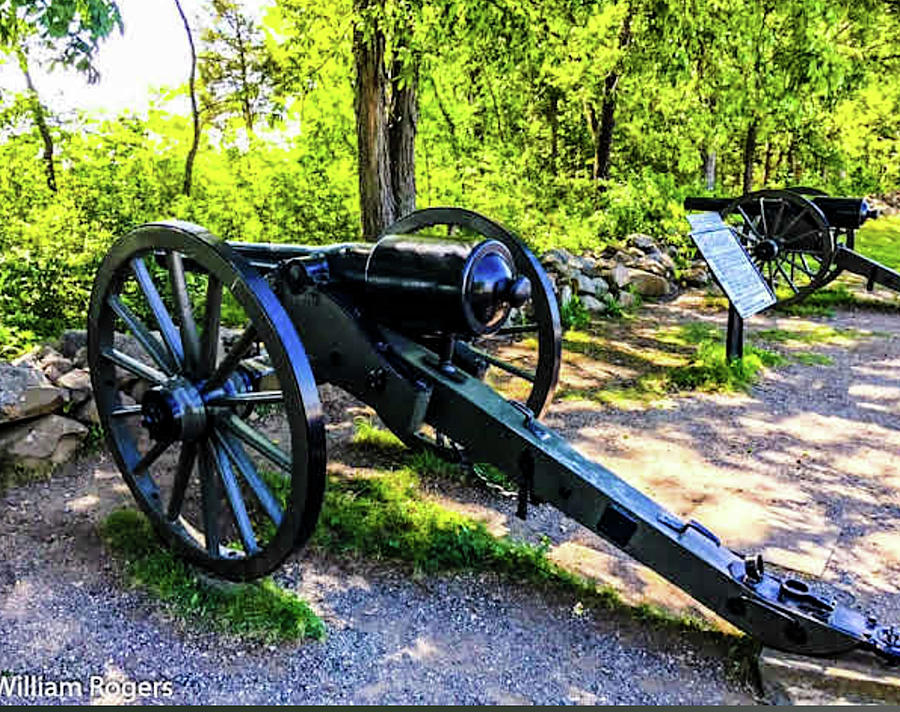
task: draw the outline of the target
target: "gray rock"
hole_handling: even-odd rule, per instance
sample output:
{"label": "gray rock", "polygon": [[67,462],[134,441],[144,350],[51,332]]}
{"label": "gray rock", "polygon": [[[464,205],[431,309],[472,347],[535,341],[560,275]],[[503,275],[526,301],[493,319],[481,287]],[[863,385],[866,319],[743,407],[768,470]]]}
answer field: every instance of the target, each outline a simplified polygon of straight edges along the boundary
{"label": "gray rock", "polygon": [[603,276],[610,285],[613,285],[620,290],[629,284],[631,276],[631,271],[622,264],[617,263],[614,267],[603,275]]}
{"label": "gray rock", "polygon": [[710,283],[711,279],[710,273],[705,264],[694,264],[688,269],[681,273],[681,279],[686,286],[693,287],[705,287]]}
{"label": "gray rock", "polygon": [[617,304],[624,309],[629,309],[635,306],[636,302],[636,298],[634,294],[624,291],[618,295],[617,300]]}
{"label": "gray rock", "polygon": [[[99,425],[100,423],[95,399],[91,396],[87,401],[83,403],[74,410],[73,415],[77,420],[85,424]],[[120,404],[124,406],[127,405],[135,405],[136,401],[125,393],[120,393]]]}
{"label": "gray rock", "polygon": [[541,264],[547,269],[551,271],[555,271],[567,276],[571,276],[576,269],[575,258],[571,253],[564,249],[560,248],[556,248],[544,253],[541,258]]}
{"label": "gray rock", "polygon": [[663,265],[666,270],[671,275],[677,267],[673,259],[665,252],[657,250],[652,252],[648,253],[648,259],[659,264]]}
{"label": "gray rock", "polygon": [[573,286],[579,295],[584,294],[589,294],[593,295],[595,291],[595,280],[581,273],[577,273],[573,280]]}
{"label": "gray rock", "polygon": [[601,314],[607,311],[607,304],[594,296],[588,295],[582,295],[580,298],[583,305],[589,312],[596,314]]}
{"label": "gray rock", "polygon": [[669,283],[664,277],[641,270],[630,270],[629,284],[637,294],[647,297],[655,297],[664,296],[670,293],[671,287]]}
{"label": "gray rock", "polygon": [[0,423],[10,422],[25,419],[52,412],[63,405],[66,398],[65,391],[55,386],[34,366],[18,366],[0,363]]}
{"label": "gray rock", "polygon": [[71,361],[60,354],[54,352],[41,359],[38,363],[38,365],[48,378],[54,382],[63,375],[71,371],[74,367]]}
{"label": "gray rock", "polygon": [[665,277],[668,275],[669,271],[661,262],[655,260],[648,256],[647,256],[635,261],[632,266],[643,271]]}
{"label": "gray rock", "polygon": [[88,353],[87,348],[88,347],[84,346],[79,348],[73,357],[73,363],[75,367],[80,368],[88,368]]}
{"label": "gray rock", "polygon": [[31,469],[36,469],[64,462],[69,459],[78,447],[88,432],[88,428],[75,420],[52,414],[35,420],[14,425],[0,430],[0,456],[13,464]]}
{"label": "gray rock", "polygon": [[627,236],[627,242],[643,252],[648,253],[659,250],[653,238],[649,235],[638,233]]}
{"label": "gray rock", "polygon": [[71,397],[73,403],[82,403],[91,397],[92,387],[90,373],[84,369],[74,369],[65,374],[57,380],[57,385],[65,388],[70,391]]}
{"label": "gray rock", "polygon": [[559,295],[559,301],[560,305],[564,305],[571,301],[573,297],[573,291],[571,285],[565,284],[562,288]]}
{"label": "gray rock", "polygon": [[63,332],[60,341],[60,349],[63,355],[69,358],[73,358],[79,350],[87,345],[87,334],[86,330],[80,329],[75,330],[67,330]]}

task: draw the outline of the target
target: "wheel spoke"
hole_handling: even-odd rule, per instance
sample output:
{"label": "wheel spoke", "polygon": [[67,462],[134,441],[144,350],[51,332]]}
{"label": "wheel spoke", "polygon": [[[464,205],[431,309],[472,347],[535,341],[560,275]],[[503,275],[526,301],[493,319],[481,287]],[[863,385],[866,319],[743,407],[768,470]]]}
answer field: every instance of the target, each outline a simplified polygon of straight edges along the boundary
{"label": "wheel spoke", "polygon": [[192,374],[197,372],[200,359],[201,345],[192,311],[186,280],[182,255],[174,250],[166,254],[171,286],[179,318],[181,339],[184,355],[184,361],[187,371]]}
{"label": "wheel spoke", "polygon": [[783,217],[786,203],[784,200],[779,200],[779,209],[774,222],[772,226],[772,233],[773,239],[777,240],[780,234],[779,231]]}
{"label": "wheel spoke", "polygon": [[800,293],[793,281],[784,269],[781,261],[776,261],[776,266],[778,270],[788,283],[791,288],[795,293]]}
{"label": "wheel spoke", "polygon": [[759,199],[760,217],[763,233],[768,239],[770,235],[767,225],[765,213],[765,204],[764,200],[761,196]]}
{"label": "wheel spoke", "polygon": [[112,409],[110,413],[110,417],[117,418],[126,417],[136,415],[140,415],[142,412],[142,407],[139,405],[130,405],[126,406],[119,406]]}
{"label": "wheel spoke", "polygon": [[807,231],[790,237],[782,241],[782,244],[786,246],[800,241],[807,236],[816,234],[820,231],[817,227]]}
{"label": "wheel spoke", "polygon": [[287,471],[292,469],[291,457],[273,442],[233,413],[229,413],[227,416],[217,418],[222,425],[241,440],[278,466]]}
{"label": "wheel spoke", "polygon": [[222,298],[223,294],[221,282],[211,274],[208,278],[206,302],[204,318],[204,325],[200,367],[198,371],[200,376],[207,376],[212,373],[217,364],[220,336],[220,325]]}
{"label": "wheel spoke", "polygon": [[162,300],[143,259],[138,257],[131,261],[132,270],[153,314],[165,342],[176,364],[182,368],[184,356],[180,337],[172,319]]}
{"label": "wheel spoke", "polygon": [[123,321],[136,340],[159,368],[171,377],[177,370],[177,366],[173,361],[171,355],[127,305],[122,302],[117,295],[109,295],[107,302],[110,307]]}
{"label": "wheel spoke", "polygon": [[269,391],[262,391],[242,393],[230,395],[223,394],[209,399],[208,405],[229,405],[252,404],[266,404],[279,403],[283,402],[283,392],[279,390],[271,390]]}
{"label": "wheel spoke", "polygon": [[792,227],[806,214],[806,210],[801,210],[795,215],[785,228],[782,234],[784,235],[789,234]]}
{"label": "wheel spoke", "polygon": [[240,442],[227,433],[216,431],[216,436],[220,445],[237,467],[241,475],[245,479],[268,516],[277,528],[281,525],[283,514],[282,508],[274,494],[260,476],[256,468],[246,453]]}
{"label": "wheel spoke", "polygon": [[191,441],[183,444],[176,470],[167,513],[169,520],[175,520],[180,515],[187,487],[193,470],[197,455],[197,445]]}
{"label": "wheel spoke", "polygon": [[214,558],[220,558],[220,537],[219,524],[220,492],[219,483],[208,441],[200,447],[198,461],[201,483],[202,515],[207,553]]}
{"label": "wheel spoke", "polygon": [[472,352],[489,363],[507,372],[533,383],[536,378],[535,372],[524,369],[502,360],[485,351],[475,348],[470,345],[469,347]]}
{"label": "wheel spoke", "polygon": [[222,386],[251,347],[256,339],[256,328],[252,325],[247,327],[236,343],[232,347],[210,377],[203,389],[206,394]]}
{"label": "wheel spoke", "polygon": [[226,498],[228,502],[244,548],[244,552],[248,555],[253,555],[259,550],[256,538],[235,474],[225,453],[221,448],[211,445],[215,456],[215,464],[219,475],[224,486]]}
{"label": "wheel spoke", "polygon": [[164,384],[167,380],[166,375],[151,366],[146,365],[134,358],[114,348],[106,348],[101,351],[101,355],[109,361],[119,366],[134,375],[158,385]]}
{"label": "wheel spoke", "polygon": [[173,442],[170,440],[160,440],[150,449],[132,469],[132,475],[136,477],[146,472],[149,468],[163,453]]}
{"label": "wheel spoke", "polygon": [[742,206],[738,205],[737,208],[749,229],[751,230],[759,241],[763,241],[765,239],[763,235],[761,235],[751,219],[750,218],[745,211]]}

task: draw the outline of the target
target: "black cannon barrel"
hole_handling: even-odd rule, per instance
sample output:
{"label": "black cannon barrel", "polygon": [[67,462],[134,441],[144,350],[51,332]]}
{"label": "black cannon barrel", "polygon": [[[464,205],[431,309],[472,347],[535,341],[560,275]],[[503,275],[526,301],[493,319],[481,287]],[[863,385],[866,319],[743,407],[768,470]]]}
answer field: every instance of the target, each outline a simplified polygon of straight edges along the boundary
{"label": "black cannon barrel", "polygon": [[[866,220],[878,217],[878,212],[872,208],[864,198],[820,196],[807,197],[813,203],[822,211],[830,227],[835,228],[853,230],[858,229]],[[684,209],[698,211],[712,211],[721,212],[727,209],[733,202],[735,198],[693,197],[687,197],[684,202]]]}
{"label": "black cannon barrel", "polygon": [[732,198],[695,197],[687,197],[684,201],[684,209],[694,211],[709,211],[720,212],[724,210],[733,202]]}
{"label": "black cannon barrel", "polygon": [[265,272],[273,270],[286,261],[298,258],[324,258],[327,263],[329,283],[344,293],[377,321],[406,333],[474,335],[490,333],[499,328],[512,308],[521,306],[530,298],[531,282],[518,274],[512,255],[502,242],[492,239],[462,241],[423,235],[387,235],[375,243],[344,243],[319,247],[292,244],[229,242],[230,246],[257,268]]}

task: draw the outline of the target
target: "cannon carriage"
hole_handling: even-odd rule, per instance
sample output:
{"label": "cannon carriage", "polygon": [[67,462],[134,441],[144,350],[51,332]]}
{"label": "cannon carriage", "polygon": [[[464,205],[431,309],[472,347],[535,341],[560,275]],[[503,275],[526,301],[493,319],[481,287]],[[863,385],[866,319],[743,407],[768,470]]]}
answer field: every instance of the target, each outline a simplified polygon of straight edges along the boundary
{"label": "cannon carriage", "polygon": [[[548,278],[534,256],[513,233],[481,215],[456,208],[434,208],[401,218],[376,243],[315,246],[221,242],[199,226],[177,222],[143,225],[116,243],[98,270],[89,310],[88,349],[98,413],[108,446],[128,486],[162,539],[186,559],[220,576],[242,581],[270,573],[309,538],[318,518],[326,484],[326,415],[330,384],[372,407],[387,427],[412,447],[429,448],[446,457],[493,464],[519,483],[518,514],[524,518],[531,503],[550,503],[653,569],[740,628],[774,648],[808,654],[834,654],[861,647],[900,661],[900,631],[860,612],[813,594],[805,583],[772,575],[759,555],[733,552],[699,522],[682,520],[602,466],[583,457],[539,419],[553,397],[562,355],[558,308]],[[128,333],[136,348],[126,349],[120,333]]]}
{"label": "cannon carriage", "polygon": [[782,190],[761,190],[735,198],[689,197],[684,200],[684,208],[691,211],[715,211],[731,223],[757,268],[769,284],[781,305],[796,303],[833,281],[845,271],[865,277],[869,291],[877,284],[900,292],[900,274],[855,251],[855,233],[867,220],[878,218],[878,212],[863,198],[830,196],[814,188],[800,186]]}

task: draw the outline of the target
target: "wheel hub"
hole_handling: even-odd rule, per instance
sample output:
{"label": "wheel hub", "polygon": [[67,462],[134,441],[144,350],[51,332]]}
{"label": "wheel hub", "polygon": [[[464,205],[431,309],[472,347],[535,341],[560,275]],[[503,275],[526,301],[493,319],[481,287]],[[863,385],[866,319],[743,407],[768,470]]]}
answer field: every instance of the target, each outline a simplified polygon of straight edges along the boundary
{"label": "wheel hub", "polygon": [[776,241],[771,239],[760,241],[754,248],[754,256],[763,261],[770,261],[775,259],[779,252],[779,247]]}
{"label": "wheel hub", "polygon": [[170,386],[157,386],[146,392],[141,402],[142,426],[146,428],[150,436],[157,441],[192,441],[201,437],[207,430],[208,418],[205,406],[199,390],[188,381],[181,380]]}

